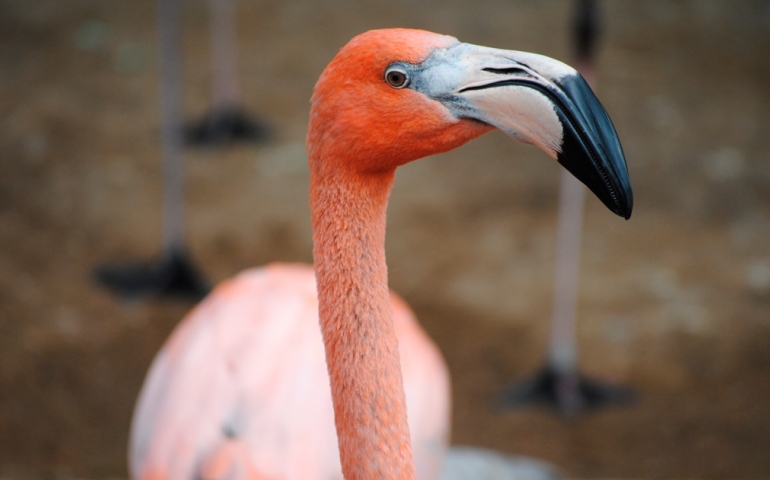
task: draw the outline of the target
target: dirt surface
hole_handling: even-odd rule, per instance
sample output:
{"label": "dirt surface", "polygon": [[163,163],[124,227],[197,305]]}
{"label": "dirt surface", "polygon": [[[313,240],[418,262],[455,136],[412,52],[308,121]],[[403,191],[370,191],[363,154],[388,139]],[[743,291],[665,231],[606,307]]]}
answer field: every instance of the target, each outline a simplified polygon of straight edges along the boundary
{"label": "dirt surface", "polygon": [[[626,150],[636,199],[634,215],[628,223],[616,218],[592,197],[587,204],[579,309],[580,358],[583,371],[632,386],[643,393],[639,403],[567,421],[544,410],[496,411],[491,400],[505,386],[534,372],[542,363],[548,337],[559,168],[540,152],[494,132],[454,152],[411,164],[399,172],[389,212],[388,254],[392,286],[410,302],[445,354],[454,378],[454,442],[545,458],[573,477],[726,478],[770,478],[770,69],[770,5],[761,1],[658,1],[606,3],[598,92],[615,122]],[[92,268],[109,261],[153,258],[161,244],[159,117],[154,3],[83,0],[0,0],[0,478],[125,478],[127,432],[134,400],[154,353],[191,304],[177,301],[122,302],[93,284]],[[568,60],[568,1],[389,2],[272,0],[238,2],[243,105],[271,123],[277,135],[267,146],[187,151],[187,239],[194,259],[213,282],[266,261],[311,261],[304,139],[311,86],[337,49],[355,34],[375,27],[408,26],[451,34],[471,43],[533,51]],[[192,118],[206,111],[210,96],[207,5],[202,0],[184,1],[184,79],[186,116]]]}

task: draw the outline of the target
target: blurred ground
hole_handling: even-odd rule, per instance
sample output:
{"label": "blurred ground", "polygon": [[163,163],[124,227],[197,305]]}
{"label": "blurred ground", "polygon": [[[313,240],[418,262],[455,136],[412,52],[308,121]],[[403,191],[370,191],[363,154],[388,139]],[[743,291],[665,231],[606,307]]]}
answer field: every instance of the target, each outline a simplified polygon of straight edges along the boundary
{"label": "blurred ground", "polygon": [[[770,87],[770,4],[760,1],[660,1],[608,2],[598,90],[624,141],[637,203],[629,223],[614,217],[592,198],[588,203],[580,295],[580,355],[584,371],[631,385],[645,393],[638,405],[567,421],[539,409],[504,413],[491,409],[491,397],[509,382],[536,371],[544,354],[550,310],[558,168],[540,152],[493,133],[456,151],[407,166],[399,172],[389,214],[388,252],[392,287],[404,295],[447,356],[454,380],[454,442],[541,457],[577,477],[770,477]],[[154,4],[148,0],[129,2],[0,0],[0,478],[125,478],[125,450],[132,405],[152,356],[190,305],[179,302],[121,303],[91,283],[92,266],[113,260],[153,257],[160,247],[159,125]],[[239,2],[243,104],[271,121],[279,135],[270,146],[187,152],[189,241],[194,257],[209,277],[219,281],[243,268],[272,261],[311,261],[304,143],[310,88],[325,64],[350,37],[369,28],[397,26],[419,27],[450,34],[472,43],[534,51],[567,60],[568,1],[389,2],[272,0]],[[207,10],[202,0],[184,2],[185,107],[189,118],[204,113],[209,97]]]}

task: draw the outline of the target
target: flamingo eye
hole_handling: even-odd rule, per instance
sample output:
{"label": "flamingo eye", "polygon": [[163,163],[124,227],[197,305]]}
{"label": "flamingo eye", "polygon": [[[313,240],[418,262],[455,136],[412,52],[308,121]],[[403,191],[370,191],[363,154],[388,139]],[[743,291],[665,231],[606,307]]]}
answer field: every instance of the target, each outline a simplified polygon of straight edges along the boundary
{"label": "flamingo eye", "polygon": [[392,87],[398,89],[406,87],[409,79],[407,74],[404,70],[397,68],[391,68],[386,71],[385,76],[386,82]]}

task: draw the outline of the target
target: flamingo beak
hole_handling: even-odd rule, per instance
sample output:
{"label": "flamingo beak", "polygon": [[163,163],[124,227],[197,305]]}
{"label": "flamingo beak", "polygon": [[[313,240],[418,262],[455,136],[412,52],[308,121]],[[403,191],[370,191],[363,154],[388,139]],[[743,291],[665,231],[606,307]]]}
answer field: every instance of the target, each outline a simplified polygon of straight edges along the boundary
{"label": "flamingo beak", "polygon": [[633,196],[624,155],[617,133],[607,113],[583,77],[575,69],[548,57],[530,53],[502,50],[460,43],[450,47],[436,50],[421,64],[411,66],[410,87],[441,103],[457,118],[471,119],[489,124],[524,142],[536,145],[556,160],[584,184],[614,213],[628,219],[633,209]]}

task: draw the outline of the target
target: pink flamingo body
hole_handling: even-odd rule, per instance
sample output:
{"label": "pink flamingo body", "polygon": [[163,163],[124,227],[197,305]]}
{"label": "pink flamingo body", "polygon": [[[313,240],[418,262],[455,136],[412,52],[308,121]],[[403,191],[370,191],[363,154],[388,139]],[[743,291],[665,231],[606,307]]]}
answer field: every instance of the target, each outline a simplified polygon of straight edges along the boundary
{"label": "pink flamingo body", "polygon": [[[315,277],[311,266],[296,264],[272,264],[262,268],[250,269],[222,283],[178,325],[152,364],[136,408],[131,436],[130,466],[134,478],[277,479],[333,479],[342,477],[326,363],[319,325]],[[448,373],[440,352],[419,325],[407,304],[393,293],[391,299],[405,383],[417,468],[421,478],[436,478],[449,435],[450,394]]]}
{"label": "pink flamingo body", "polygon": [[[397,167],[425,156],[447,151],[497,127],[524,142],[535,144],[575,174],[614,212],[628,218],[633,204],[624,157],[610,119],[583,79],[572,68],[543,56],[464,44],[451,37],[416,30],[394,29],[365,32],[344,46],[320,76],[312,98],[307,144],[310,169],[310,197],[319,319],[326,360],[342,472],[346,479],[413,479],[420,469],[421,441],[415,430],[433,431],[433,419],[422,424],[437,398],[436,392],[417,403],[412,398],[423,394],[411,386],[415,368],[430,376],[443,369],[421,365],[427,357],[415,356],[420,367],[410,367],[406,352],[414,349],[403,341],[396,307],[388,288],[384,246],[387,203]],[[310,419],[289,429],[295,435],[277,438],[263,428],[272,422],[293,424],[293,419],[280,416],[276,409],[263,426],[239,420],[238,416],[272,402],[267,395],[287,395],[304,382],[303,371],[284,367],[282,359],[274,372],[263,365],[253,366],[266,378],[262,391],[250,384],[254,393],[249,404],[234,402],[236,409],[203,430],[206,440],[228,431],[228,422],[235,422],[228,435],[241,442],[244,434],[234,427],[254,428],[255,443],[268,453],[251,451],[249,444],[227,443],[224,449],[213,446],[204,452],[186,422],[211,405],[222,405],[217,389],[206,385],[196,398],[175,398],[165,413],[143,413],[135,417],[137,453],[151,458],[168,443],[164,440],[151,447],[151,436],[176,436],[152,425],[167,421],[172,427],[189,432],[163,462],[194,459],[206,472],[227,473],[231,460],[240,459],[244,477],[269,478],[283,474],[254,463],[246,456],[274,457],[291,448],[288,444],[315,428]],[[232,332],[240,351],[266,349],[274,356],[295,358],[284,345],[266,346],[258,339],[241,342],[244,332]],[[215,386],[229,375],[227,361],[214,368],[204,353],[197,353],[192,372],[214,370]],[[171,371],[153,380],[155,366],[146,387],[150,398],[173,396],[163,379],[177,374]],[[206,343],[213,332],[193,335],[194,327],[181,326],[179,343]],[[326,452],[326,433],[299,446]],[[146,400],[143,392],[137,413],[166,401]],[[222,316],[233,301],[227,297],[231,287],[222,290]],[[302,357],[312,344],[288,343]],[[320,385],[304,402],[322,402]],[[144,472],[141,458],[133,467],[134,472]],[[268,353],[260,352],[248,360],[249,365]],[[287,327],[269,325],[266,330],[278,332]],[[308,458],[325,457],[326,453],[308,453]],[[406,408],[413,419],[411,438]],[[171,346],[168,355],[173,358],[176,348]],[[286,368],[288,375],[277,374]]]}

